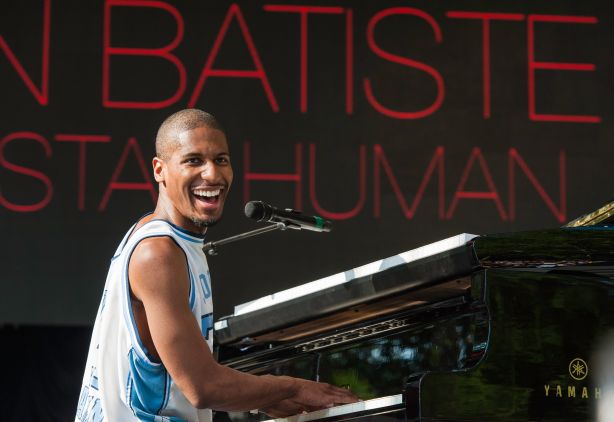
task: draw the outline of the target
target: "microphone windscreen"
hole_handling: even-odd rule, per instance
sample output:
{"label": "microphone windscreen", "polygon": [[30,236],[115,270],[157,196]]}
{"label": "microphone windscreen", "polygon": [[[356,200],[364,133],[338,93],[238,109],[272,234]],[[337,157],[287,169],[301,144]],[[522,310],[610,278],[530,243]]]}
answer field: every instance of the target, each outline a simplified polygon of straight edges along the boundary
{"label": "microphone windscreen", "polygon": [[260,201],[250,201],[245,204],[244,212],[247,217],[256,220],[260,220],[264,218],[265,214],[265,204]]}

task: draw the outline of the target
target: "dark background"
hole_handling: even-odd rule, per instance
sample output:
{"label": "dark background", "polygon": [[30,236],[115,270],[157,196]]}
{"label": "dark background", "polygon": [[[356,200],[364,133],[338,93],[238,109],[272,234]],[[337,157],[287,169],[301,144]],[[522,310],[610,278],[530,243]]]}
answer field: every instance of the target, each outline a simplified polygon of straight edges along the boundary
{"label": "dark background", "polygon": [[[611,199],[612,126],[614,57],[611,52],[613,6],[601,1],[477,1],[266,2],[186,1],[142,3],[139,7],[118,1],[27,0],[2,4],[0,26],[0,229],[2,236],[2,269],[0,277],[0,316],[3,350],[32,377],[13,376],[12,381],[26,387],[37,374],[31,363],[44,358],[56,363],[43,366],[54,374],[40,391],[56,405],[15,406],[54,415],[72,415],[88,341],[110,258],[124,233],[136,219],[153,208],[150,163],[157,126],[172,112],[194,106],[213,113],[228,129],[235,179],[222,222],[208,232],[211,241],[260,226],[242,216],[245,200],[259,199],[280,207],[294,207],[335,220],[333,233],[276,232],[222,248],[219,256],[209,259],[214,282],[216,318],[231,313],[234,305],[462,232],[479,234],[557,226]],[[328,14],[310,13],[307,18],[306,96],[301,97],[301,14],[272,11],[280,6],[323,6]],[[489,108],[484,105],[483,20],[458,18],[457,12],[503,13],[489,23]],[[260,78],[209,76],[199,90],[199,79],[209,58],[212,69],[263,70],[270,88],[269,96]],[[534,72],[535,113],[530,112],[530,28],[534,28],[534,61],[552,63]],[[177,36],[177,44],[167,52],[185,69],[185,89],[180,89],[178,66],[148,50],[165,47]],[[249,180],[252,173],[295,174],[297,182]],[[105,37],[113,48],[141,49],[108,56],[108,91],[105,87]],[[81,153],[75,135],[98,136]],[[414,116],[385,113],[368,98],[366,84],[382,107]],[[560,63],[593,64],[589,71],[573,65],[566,71]],[[62,379],[68,387],[49,395]],[[184,33],[178,37],[178,21],[183,23]]]}

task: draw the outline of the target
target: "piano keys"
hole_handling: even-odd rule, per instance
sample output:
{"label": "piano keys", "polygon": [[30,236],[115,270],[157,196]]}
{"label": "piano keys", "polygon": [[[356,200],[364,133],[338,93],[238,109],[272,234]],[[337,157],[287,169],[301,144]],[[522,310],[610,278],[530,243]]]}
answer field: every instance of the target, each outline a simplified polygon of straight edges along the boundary
{"label": "piano keys", "polygon": [[[350,387],[363,401],[359,403],[290,417],[288,421],[335,420],[445,421],[592,421],[614,393],[614,381],[598,377],[605,370],[597,366],[597,357],[614,337],[614,232],[612,207],[589,219],[590,225],[578,224],[556,229],[482,236],[463,234],[236,307],[233,315],[215,323],[218,360],[231,367],[256,374],[290,375]],[[267,420],[266,414],[216,412],[216,419],[236,422]]]}
{"label": "piano keys", "polygon": [[[382,397],[350,404],[341,405],[328,409],[324,409],[316,411],[284,418],[283,420],[289,422],[299,422],[322,421],[343,419],[349,417],[356,418],[365,415],[371,417],[393,414],[402,412],[404,402],[402,394],[392,396]],[[272,422],[275,420],[269,420],[265,422]]]}

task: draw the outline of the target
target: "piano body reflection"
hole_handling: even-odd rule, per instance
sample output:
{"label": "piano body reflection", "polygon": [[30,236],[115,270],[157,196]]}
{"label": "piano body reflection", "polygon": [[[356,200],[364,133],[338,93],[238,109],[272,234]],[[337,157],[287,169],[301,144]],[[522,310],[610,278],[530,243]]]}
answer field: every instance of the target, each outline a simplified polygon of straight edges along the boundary
{"label": "piano body reflection", "polygon": [[[215,323],[218,360],[232,368],[256,374],[290,375],[349,387],[364,401],[288,418],[297,422],[315,420],[490,421],[594,421],[614,411],[614,230],[612,202],[605,217],[575,222],[559,229],[484,236],[460,235],[235,307],[234,314]],[[216,412],[215,420],[239,422],[266,420],[268,416],[256,412],[234,413]]]}

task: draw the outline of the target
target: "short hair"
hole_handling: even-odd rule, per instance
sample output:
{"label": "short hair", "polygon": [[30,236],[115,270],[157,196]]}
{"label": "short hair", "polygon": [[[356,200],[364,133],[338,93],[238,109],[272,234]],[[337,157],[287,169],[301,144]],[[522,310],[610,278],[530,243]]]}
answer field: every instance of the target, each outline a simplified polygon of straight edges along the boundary
{"label": "short hair", "polygon": [[197,109],[184,109],[173,114],[164,120],[157,133],[155,145],[156,156],[162,159],[168,159],[174,149],[178,144],[178,137],[180,133],[200,127],[207,127],[213,129],[219,130],[226,135],[225,131],[217,119],[212,115],[204,111]]}

